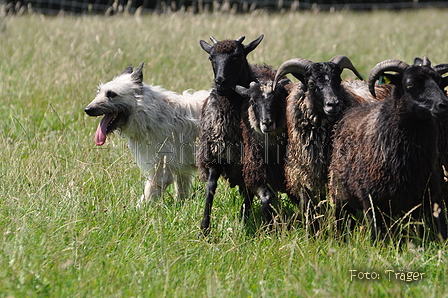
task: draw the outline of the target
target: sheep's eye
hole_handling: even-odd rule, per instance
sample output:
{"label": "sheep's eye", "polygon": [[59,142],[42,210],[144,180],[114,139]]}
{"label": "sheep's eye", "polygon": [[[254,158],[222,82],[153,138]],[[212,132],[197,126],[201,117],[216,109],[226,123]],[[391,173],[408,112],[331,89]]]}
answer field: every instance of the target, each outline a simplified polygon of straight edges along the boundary
{"label": "sheep's eye", "polygon": [[310,88],[314,88],[315,87],[315,83],[313,82],[309,82],[308,85]]}
{"label": "sheep's eye", "polygon": [[255,101],[252,99],[250,99],[249,102],[252,106],[253,105],[255,104]]}
{"label": "sheep's eye", "polygon": [[107,97],[112,99],[113,98],[117,96],[117,94],[115,92],[111,91],[107,91],[106,96]]}
{"label": "sheep's eye", "polygon": [[406,89],[410,89],[414,87],[414,83],[406,83],[405,86]]}

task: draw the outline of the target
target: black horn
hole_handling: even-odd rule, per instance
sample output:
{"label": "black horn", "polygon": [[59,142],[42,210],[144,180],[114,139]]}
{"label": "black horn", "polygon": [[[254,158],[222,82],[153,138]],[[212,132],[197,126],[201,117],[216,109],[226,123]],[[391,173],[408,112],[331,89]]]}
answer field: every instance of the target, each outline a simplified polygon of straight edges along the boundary
{"label": "black horn", "polygon": [[372,69],[369,76],[368,81],[369,90],[374,97],[376,97],[374,86],[376,82],[383,73],[387,71],[393,71],[401,73],[407,68],[410,66],[406,63],[400,60],[394,59],[390,59],[379,63]]}
{"label": "black horn", "polygon": [[430,67],[431,66],[431,62],[428,58],[428,57],[425,56],[423,59],[423,61],[422,66],[426,66]]}
{"label": "black horn", "polygon": [[342,55],[339,55],[335,56],[329,61],[334,63],[339,66],[338,67],[342,69],[342,70],[346,68],[351,70],[360,80],[363,80],[362,76],[359,73],[353,65],[349,58],[346,56]]}
{"label": "black horn", "polygon": [[433,67],[434,70],[441,75],[442,75],[448,72],[448,64],[438,64]]}
{"label": "black horn", "polygon": [[210,40],[214,43],[212,44],[217,44],[218,42],[218,40],[212,36],[210,36]]}
{"label": "black horn", "polygon": [[246,36],[240,36],[237,40],[236,38],[236,42],[240,43],[240,44],[244,41],[245,37]]}
{"label": "black horn", "polygon": [[245,86],[237,85],[236,85],[234,90],[236,90],[234,91],[240,95],[245,98],[249,98],[249,89],[244,87]]}
{"label": "black horn", "polygon": [[294,58],[296,59],[291,59],[283,63],[282,64],[277,71],[274,82],[274,86],[285,76],[290,73],[304,84],[305,84],[304,79],[304,75],[308,68],[313,62],[309,60],[302,58]]}

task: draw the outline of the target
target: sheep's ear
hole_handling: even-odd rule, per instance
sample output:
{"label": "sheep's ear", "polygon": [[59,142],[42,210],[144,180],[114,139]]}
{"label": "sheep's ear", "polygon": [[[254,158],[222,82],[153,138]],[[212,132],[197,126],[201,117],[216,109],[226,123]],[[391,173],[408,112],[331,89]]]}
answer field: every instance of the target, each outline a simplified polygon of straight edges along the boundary
{"label": "sheep's ear", "polygon": [[304,76],[303,74],[291,72],[292,75],[302,83],[305,89],[303,90],[306,91],[307,91],[308,87],[307,89],[307,81],[306,81]]}
{"label": "sheep's ear", "polygon": [[431,61],[425,56],[423,59],[419,57],[416,57],[414,60],[414,66],[426,66],[430,67],[431,65]]}
{"label": "sheep's ear", "polygon": [[246,56],[257,47],[264,37],[264,34],[261,34],[258,38],[248,44],[244,46],[244,52]]}
{"label": "sheep's ear", "polygon": [[133,72],[133,68],[132,65],[130,65],[120,74],[122,75],[127,74],[131,74]]}
{"label": "sheep's ear", "polygon": [[401,84],[402,76],[401,74],[393,73],[383,73],[383,74],[379,79],[378,84],[388,84],[399,85]]}
{"label": "sheep's ear", "polygon": [[423,59],[419,58],[421,57],[416,57],[414,60],[414,65],[417,66],[421,66],[423,63]]}
{"label": "sheep's ear", "polygon": [[142,70],[145,62],[142,62],[136,70],[132,72],[131,78],[135,83],[142,84],[143,80],[143,75]]}
{"label": "sheep's ear", "polygon": [[288,79],[286,78],[281,80],[279,80],[281,81],[277,83],[284,87],[285,86],[290,83],[292,82]]}
{"label": "sheep's ear", "polygon": [[213,48],[213,46],[209,44],[205,41],[204,40],[200,40],[200,45],[204,51],[205,51],[209,54],[210,54]]}
{"label": "sheep's ear", "polygon": [[244,87],[245,86],[236,85],[235,88],[235,92],[239,94],[241,96],[247,98],[249,98],[249,94],[248,94],[249,89]]}

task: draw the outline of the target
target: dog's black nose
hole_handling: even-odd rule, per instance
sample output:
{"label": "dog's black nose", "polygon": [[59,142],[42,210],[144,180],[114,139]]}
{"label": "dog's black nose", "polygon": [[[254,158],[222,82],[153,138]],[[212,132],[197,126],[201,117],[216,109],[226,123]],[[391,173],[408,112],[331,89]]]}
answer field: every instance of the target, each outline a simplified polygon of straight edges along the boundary
{"label": "dog's black nose", "polygon": [[89,106],[87,106],[84,110],[85,113],[90,116],[98,116],[97,109],[93,108]]}

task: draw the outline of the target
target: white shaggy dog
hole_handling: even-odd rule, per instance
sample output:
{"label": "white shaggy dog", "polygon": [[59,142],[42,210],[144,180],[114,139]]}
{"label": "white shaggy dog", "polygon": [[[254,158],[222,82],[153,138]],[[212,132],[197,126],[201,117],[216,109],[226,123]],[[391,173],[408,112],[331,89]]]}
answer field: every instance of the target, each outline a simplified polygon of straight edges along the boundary
{"label": "white shaggy dog", "polygon": [[174,92],[165,90],[159,86],[150,86],[144,83],[142,72],[144,62],[134,71],[131,65],[111,81],[99,86],[97,96],[84,110],[90,116],[103,116],[95,134],[95,143],[99,146],[104,144],[109,133],[115,131],[128,140],[129,147],[136,160],[137,164],[147,178],[144,195],[138,204],[140,205],[150,199],[157,199],[163,194],[167,186],[174,183],[177,199],[189,197],[191,181],[196,172],[195,153],[195,146],[199,131],[198,126],[201,108],[205,99],[209,96],[209,91],[200,91],[193,93],[185,91],[182,95]]}

